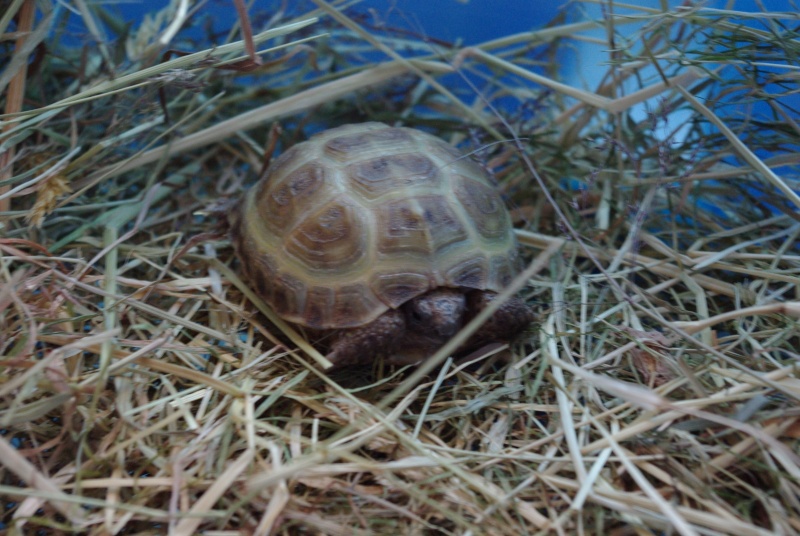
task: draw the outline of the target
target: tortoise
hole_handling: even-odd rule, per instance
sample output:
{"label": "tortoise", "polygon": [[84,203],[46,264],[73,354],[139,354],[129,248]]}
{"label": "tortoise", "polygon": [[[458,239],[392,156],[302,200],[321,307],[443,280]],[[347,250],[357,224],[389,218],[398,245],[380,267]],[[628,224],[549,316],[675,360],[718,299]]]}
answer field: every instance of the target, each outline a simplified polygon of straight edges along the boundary
{"label": "tortoise", "polygon": [[[518,271],[519,254],[509,214],[497,190],[482,167],[439,138],[421,131],[372,122],[332,128],[290,148],[272,163],[230,216],[232,238],[244,275],[258,295],[285,320],[308,328],[335,332],[327,357],[336,366],[367,363],[380,354],[407,363],[441,346],[513,279]],[[506,301],[473,337],[472,342],[511,341],[533,321],[533,311],[518,297]]]}

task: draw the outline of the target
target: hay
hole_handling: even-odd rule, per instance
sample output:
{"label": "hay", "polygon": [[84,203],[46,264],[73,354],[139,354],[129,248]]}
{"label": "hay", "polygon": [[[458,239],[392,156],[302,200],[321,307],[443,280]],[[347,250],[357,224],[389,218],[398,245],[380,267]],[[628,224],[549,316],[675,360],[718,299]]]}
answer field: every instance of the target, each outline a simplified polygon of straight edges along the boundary
{"label": "hay", "polygon": [[[236,35],[191,43],[180,28],[201,27],[203,11],[177,1],[128,30],[104,8],[76,1],[78,14],[29,0],[15,0],[0,19],[4,58],[0,86],[4,93],[0,155],[0,490],[4,507],[0,526],[10,534],[269,534],[639,534],[652,533],[765,535],[800,533],[800,382],[797,371],[800,309],[797,86],[798,14],[681,7],[670,11],[604,3],[601,18],[567,22],[469,47],[437,43],[396,27],[371,28],[351,10],[319,0],[303,14],[242,17],[247,43]],[[492,171],[512,208],[527,268],[511,287],[539,309],[540,321],[516,344],[456,357],[457,338],[418,367],[398,369],[382,364],[329,373],[307,335],[283,323],[239,280],[223,214],[259,172],[271,134],[282,150],[317,129],[368,119],[424,128],[458,144]],[[557,67],[578,45],[605,52],[602,83],[590,90],[565,83]],[[84,49],[61,43],[64,27],[94,36],[100,44]],[[191,53],[160,58],[169,47]]]}

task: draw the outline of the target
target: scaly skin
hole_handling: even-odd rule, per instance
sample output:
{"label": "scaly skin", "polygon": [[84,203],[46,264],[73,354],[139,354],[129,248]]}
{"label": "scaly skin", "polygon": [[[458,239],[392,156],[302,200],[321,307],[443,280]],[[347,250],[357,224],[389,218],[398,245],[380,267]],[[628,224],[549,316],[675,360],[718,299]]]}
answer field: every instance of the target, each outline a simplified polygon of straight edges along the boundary
{"label": "scaly skin", "polygon": [[[462,290],[444,288],[431,291],[408,302],[398,309],[388,311],[372,322],[362,327],[341,331],[332,345],[327,357],[336,367],[354,364],[363,364],[371,362],[379,355],[392,357],[394,362],[409,363],[423,359],[445,343],[462,328],[465,322],[494,300],[498,294],[487,291],[471,291],[466,296]],[[534,312],[519,298],[511,298],[502,305],[473,336],[466,346],[473,347],[490,342],[508,342],[519,336],[534,319]]]}
{"label": "scaly skin", "polygon": [[346,365],[367,363],[373,360],[374,356],[388,353],[399,341],[406,331],[406,327],[404,314],[398,310],[389,310],[372,322],[360,327],[341,331],[331,347],[330,351],[326,357],[338,368]]}

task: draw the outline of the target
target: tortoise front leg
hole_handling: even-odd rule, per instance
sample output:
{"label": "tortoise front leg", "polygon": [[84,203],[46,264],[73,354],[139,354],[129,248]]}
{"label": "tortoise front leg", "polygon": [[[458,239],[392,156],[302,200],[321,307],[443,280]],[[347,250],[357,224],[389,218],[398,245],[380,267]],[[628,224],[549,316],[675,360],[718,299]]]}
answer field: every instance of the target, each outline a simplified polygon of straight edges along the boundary
{"label": "tortoise front leg", "polygon": [[[507,343],[518,337],[535,319],[535,312],[524,301],[516,297],[512,297],[503,303],[500,307],[476,332],[470,340],[469,346],[473,346],[473,343],[502,342]],[[474,291],[469,294],[468,299],[469,310],[476,315],[497,297],[496,293],[489,291]]]}
{"label": "tortoise front leg", "polygon": [[406,332],[405,318],[402,313],[396,310],[389,310],[369,324],[356,328],[341,331],[338,335],[326,357],[337,367],[354,364],[365,364],[378,355],[387,354],[397,343]]}

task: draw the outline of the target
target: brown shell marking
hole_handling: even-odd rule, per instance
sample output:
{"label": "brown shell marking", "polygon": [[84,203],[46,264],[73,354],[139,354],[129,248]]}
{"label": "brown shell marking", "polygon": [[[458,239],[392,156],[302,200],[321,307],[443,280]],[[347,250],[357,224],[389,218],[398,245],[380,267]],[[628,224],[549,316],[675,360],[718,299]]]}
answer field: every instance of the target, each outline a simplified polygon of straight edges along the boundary
{"label": "brown shell marking", "polygon": [[442,141],[423,132],[376,123],[343,126],[319,134],[283,153],[242,202],[241,213],[232,218],[234,242],[247,276],[260,296],[287,320],[314,328],[345,328],[365,325],[384,313],[433,288],[446,287],[500,291],[516,273],[516,246],[508,213],[496,189],[479,166]]}
{"label": "brown shell marking", "polygon": [[404,252],[429,257],[441,253],[445,248],[468,239],[469,233],[450,205],[448,199],[440,195],[438,196],[423,196],[395,199],[376,205],[378,218],[378,229],[382,232],[377,238],[377,247],[379,252],[386,255]]}
{"label": "brown shell marking", "polygon": [[298,260],[310,271],[330,271],[355,263],[367,249],[365,229],[366,223],[362,215],[363,211],[360,206],[354,206],[346,199],[339,198],[313,212],[307,213],[305,218],[298,223],[287,234],[284,243],[286,252]]}
{"label": "brown shell marking", "polygon": [[345,172],[354,187],[358,189],[367,199],[374,199],[402,188],[412,189],[419,184],[431,188],[438,188],[442,180],[439,172],[432,161],[424,155],[409,153],[393,155],[384,155],[364,161],[354,163],[345,168]]}

